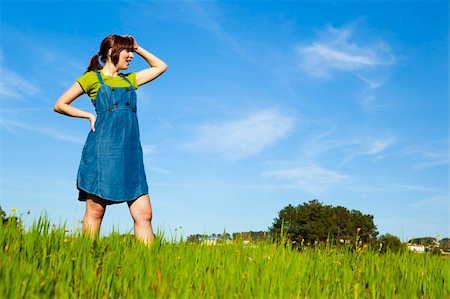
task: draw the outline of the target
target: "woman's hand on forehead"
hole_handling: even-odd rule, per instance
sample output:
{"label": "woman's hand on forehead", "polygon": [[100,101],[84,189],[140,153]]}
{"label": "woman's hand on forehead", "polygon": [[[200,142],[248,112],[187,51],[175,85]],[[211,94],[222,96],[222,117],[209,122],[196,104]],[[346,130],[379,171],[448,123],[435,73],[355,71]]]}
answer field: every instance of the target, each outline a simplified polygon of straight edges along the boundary
{"label": "woman's hand on forehead", "polygon": [[133,36],[129,35],[124,35],[124,37],[132,38],[134,43],[133,46],[134,51],[136,51],[138,48],[139,47],[137,42],[135,38]]}

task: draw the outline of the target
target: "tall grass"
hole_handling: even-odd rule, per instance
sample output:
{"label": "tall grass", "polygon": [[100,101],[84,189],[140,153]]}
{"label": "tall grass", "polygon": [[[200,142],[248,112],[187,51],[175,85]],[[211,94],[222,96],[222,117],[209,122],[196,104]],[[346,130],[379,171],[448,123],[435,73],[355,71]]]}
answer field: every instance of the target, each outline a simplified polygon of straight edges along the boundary
{"label": "tall grass", "polygon": [[46,217],[42,217],[26,232],[20,226],[11,224],[0,226],[0,298],[306,298],[450,298],[449,273],[449,259],[423,254],[414,254],[406,252],[380,254],[376,251],[364,249],[360,250],[337,249],[329,247],[318,247],[301,251],[290,248],[289,244],[263,243],[255,245],[245,245],[240,242],[223,245],[209,246],[180,242],[174,243],[165,241],[158,237],[150,247],[135,241],[132,236],[113,234],[93,241],[77,233],[68,233],[64,226],[52,227]]}

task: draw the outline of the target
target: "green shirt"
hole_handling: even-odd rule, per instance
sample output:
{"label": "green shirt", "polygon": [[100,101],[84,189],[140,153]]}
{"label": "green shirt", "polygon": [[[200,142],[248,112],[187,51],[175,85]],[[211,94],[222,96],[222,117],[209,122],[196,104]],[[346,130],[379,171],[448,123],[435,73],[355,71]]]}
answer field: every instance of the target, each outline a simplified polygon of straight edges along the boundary
{"label": "green shirt", "polygon": [[[101,85],[98,79],[97,75],[95,71],[89,71],[77,79],[77,81],[80,85],[84,91],[91,99],[93,101],[96,99],[97,92]],[[104,75],[102,71],[100,71],[101,76],[105,84],[112,87],[128,87],[129,83],[125,79],[120,76],[112,76]],[[132,84],[133,88],[136,89],[138,88],[136,77],[136,73],[134,72],[128,74],[124,74]]]}

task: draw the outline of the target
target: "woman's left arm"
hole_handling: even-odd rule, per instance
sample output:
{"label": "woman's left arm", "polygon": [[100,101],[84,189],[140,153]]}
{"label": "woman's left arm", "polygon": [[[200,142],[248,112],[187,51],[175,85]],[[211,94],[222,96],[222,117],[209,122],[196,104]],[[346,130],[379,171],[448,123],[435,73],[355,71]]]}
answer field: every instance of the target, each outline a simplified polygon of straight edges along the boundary
{"label": "woman's left arm", "polygon": [[141,47],[135,44],[135,53],[139,54],[151,67],[140,71],[136,72],[136,78],[138,86],[145,84],[153,80],[159,76],[166,71],[167,67],[168,67],[166,63],[148,51]]}

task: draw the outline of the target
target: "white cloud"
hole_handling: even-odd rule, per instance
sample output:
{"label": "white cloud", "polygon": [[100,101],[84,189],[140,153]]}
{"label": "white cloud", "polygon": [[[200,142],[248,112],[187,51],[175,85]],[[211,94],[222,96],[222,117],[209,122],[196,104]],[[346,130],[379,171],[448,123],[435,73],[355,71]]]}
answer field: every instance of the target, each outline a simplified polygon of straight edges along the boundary
{"label": "white cloud", "polygon": [[[218,40],[227,46],[231,50],[236,54],[244,58],[249,60],[253,60],[251,56],[252,55],[248,55],[239,42],[236,40],[235,35],[228,33],[225,29],[223,24],[224,18],[221,14],[218,6],[213,2],[185,1],[184,3],[186,8],[191,14],[190,22],[193,22],[204,29],[214,34]],[[184,9],[183,13],[185,14],[188,12]]]}
{"label": "white cloud", "polygon": [[450,154],[448,150],[448,139],[437,141],[433,141],[425,143],[420,146],[413,146],[405,149],[404,152],[407,155],[411,155],[416,156],[418,162],[412,167],[417,170],[421,170],[427,168],[438,166],[444,166],[449,164],[450,160]]}
{"label": "white cloud", "polygon": [[365,112],[374,112],[387,109],[391,106],[391,103],[389,103],[389,99],[381,98],[376,95],[373,93],[369,93],[366,91],[357,99],[358,103]]}
{"label": "white cloud", "polygon": [[25,96],[30,96],[34,95],[39,92],[39,88],[35,85],[31,83],[21,76],[15,73],[1,67],[0,74],[1,72],[0,81],[0,97],[5,98],[3,99],[10,98],[21,98]]}
{"label": "white cloud", "polygon": [[217,152],[224,157],[231,160],[235,160],[250,156],[260,152],[284,136],[292,129],[294,122],[292,118],[282,115],[275,111],[271,110],[262,110],[253,113],[242,119],[216,124],[201,125],[197,130],[196,140],[186,147],[198,150],[208,150]]}
{"label": "white cloud", "polygon": [[297,47],[297,53],[300,58],[300,67],[307,73],[313,76],[322,77],[329,77],[334,71],[351,72],[374,68],[380,66],[393,64],[395,60],[389,46],[386,42],[380,41],[372,43],[365,43],[361,42],[358,44],[349,41],[354,34],[351,28],[338,29],[331,26],[319,34],[322,35],[316,40],[308,44]]}
{"label": "white cloud", "polygon": [[389,137],[385,138],[375,138],[371,140],[368,141],[370,142],[364,142],[362,143],[363,149],[360,153],[360,154],[365,155],[373,155],[378,154],[382,152],[387,149],[387,147],[391,146],[395,141],[396,140],[392,137]]}
{"label": "white cloud", "polygon": [[360,80],[366,84],[366,88],[362,91],[358,101],[360,105],[364,111],[369,112],[377,111],[381,109],[386,108],[388,105],[380,100],[376,95],[377,89],[383,86],[384,82],[380,78],[376,79],[370,78],[364,74],[364,76],[358,73],[354,73]]}
{"label": "white cloud", "polygon": [[341,166],[349,162],[358,157],[363,156],[375,156],[376,158],[380,158],[382,153],[386,151],[388,147],[392,146],[397,140],[393,137],[388,137],[382,138],[376,137],[378,138],[359,138],[349,141],[349,153],[345,159],[340,163]]}
{"label": "white cloud", "polygon": [[85,137],[74,136],[50,127],[35,125],[37,124],[29,124],[22,122],[18,122],[2,119],[0,117],[0,126],[1,126],[13,132],[17,132],[15,130],[16,128],[23,129],[39,133],[50,137],[56,139],[74,143],[83,144]]}
{"label": "white cloud", "polygon": [[144,156],[145,155],[150,155],[158,152],[158,151],[155,145],[152,145],[142,144],[142,148]]}
{"label": "white cloud", "polygon": [[274,178],[292,181],[294,185],[303,190],[312,194],[319,194],[338,186],[352,178],[348,175],[342,174],[324,168],[315,164],[302,166],[268,171],[262,172],[262,176],[266,178]]}
{"label": "white cloud", "polygon": [[341,159],[340,166],[345,164],[358,157],[365,156],[373,156],[377,157],[383,153],[396,142],[396,138],[390,135],[384,136],[361,136],[359,135],[351,137],[337,137],[333,135],[334,128],[329,128],[323,132],[315,132],[311,133],[309,139],[305,139],[304,141],[300,146],[301,156],[304,162],[308,163],[315,162],[322,155],[328,154],[332,151],[334,156],[337,160]]}
{"label": "white cloud", "polygon": [[439,166],[448,165],[450,161],[450,155],[448,151],[444,152],[439,152],[435,151],[433,152],[429,151],[431,152],[423,152],[421,153],[426,161],[425,161],[414,166],[414,168],[420,170],[426,168],[437,166]]}
{"label": "white cloud", "polygon": [[439,206],[443,208],[448,208],[449,204],[449,200],[447,194],[443,195],[438,195],[423,199],[424,200],[417,201],[410,204],[411,207],[420,208],[422,209],[426,207]]}
{"label": "white cloud", "polygon": [[152,164],[150,168],[149,166],[149,173],[158,173],[166,175],[171,175],[172,173],[171,171],[164,168],[157,167],[153,165]]}
{"label": "white cloud", "polygon": [[381,86],[383,84],[379,81],[377,81],[370,79],[369,80],[366,76],[362,76],[361,74],[355,74],[357,77],[365,83],[367,84],[369,90],[370,89],[375,89]]}

